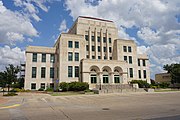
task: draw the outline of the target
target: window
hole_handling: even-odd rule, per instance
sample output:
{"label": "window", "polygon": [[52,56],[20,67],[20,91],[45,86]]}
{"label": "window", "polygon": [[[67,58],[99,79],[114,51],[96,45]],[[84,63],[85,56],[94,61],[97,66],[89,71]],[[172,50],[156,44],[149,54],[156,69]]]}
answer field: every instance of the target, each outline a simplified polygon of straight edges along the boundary
{"label": "window", "polygon": [[79,42],[77,41],[75,41],[75,48],[79,48]]}
{"label": "window", "polygon": [[75,66],[75,77],[79,77],[79,66]]}
{"label": "window", "polygon": [[85,36],[86,41],[88,41],[89,37],[90,36],[86,35]]}
{"label": "window", "polygon": [[127,47],[125,46],[123,46],[123,51],[126,52],[127,52]]}
{"label": "window", "polygon": [[138,59],[138,66],[140,66],[140,59]]}
{"label": "window", "polygon": [[86,55],[86,58],[89,58],[89,55]]}
{"label": "window", "polygon": [[110,60],[112,60],[112,57],[110,57]]}
{"label": "window", "polygon": [[32,67],[32,78],[36,78],[36,67]]}
{"label": "window", "polygon": [[95,56],[92,56],[92,59],[95,59]]}
{"label": "window", "polygon": [[128,46],[128,52],[132,52],[131,47],[132,46]]}
{"label": "window", "polygon": [[120,76],[118,75],[114,75],[114,83],[120,83]]}
{"label": "window", "polygon": [[92,46],[92,51],[95,51],[95,46]]}
{"label": "window", "polygon": [[103,37],[103,42],[106,43],[106,37]]}
{"label": "window", "polygon": [[72,61],[73,59],[73,53],[72,52],[68,52],[68,61]]}
{"label": "window", "polygon": [[133,78],[133,68],[129,68],[130,78]]}
{"label": "window", "polygon": [[129,64],[132,64],[132,56],[129,56]]}
{"label": "window", "polygon": [[102,51],[101,50],[100,46],[98,46],[98,52]]}
{"label": "window", "polygon": [[109,79],[108,81],[109,76],[107,75],[103,75],[103,83],[109,83]]}
{"label": "window", "polygon": [[108,57],[104,56],[104,60],[108,59],[106,58]]}
{"label": "window", "polygon": [[42,56],[42,62],[46,62],[46,54],[43,53]]}
{"label": "window", "polygon": [[109,47],[109,51],[111,54],[112,50],[111,47]]}
{"label": "window", "polygon": [[86,45],[86,51],[89,51],[89,45]]}
{"label": "window", "polygon": [[111,43],[111,38],[109,38],[109,43]]}
{"label": "window", "polygon": [[127,56],[124,56],[124,61],[127,61]]}
{"label": "window", "polygon": [[75,53],[75,61],[79,61],[79,53]]}
{"label": "window", "polygon": [[101,40],[100,36],[98,36],[98,42],[102,41]]}
{"label": "window", "polygon": [[92,85],[93,83],[97,83],[97,78],[96,74],[92,74],[91,77],[91,81]]}
{"label": "window", "polygon": [[73,76],[72,71],[73,73],[73,67],[72,66],[68,66],[68,77],[72,77]]}
{"label": "window", "polygon": [[54,78],[54,67],[50,67],[50,78]]}
{"label": "window", "polygon": [[138,70],[138,73],[140,79],[141,77],[141,70]]}
{"label": "window", "polygon": [[104,52],[106,52],[107,51],[105,46],[104,48]]}
{"label": "window", "polygon": [[41,87],[39,88],[45,89],[45,83],[41,83]]}
{"label": "window", "polygon": [[146,77],[146,70],[143,70],[144,76],[145,79]]}
{"label": "window", "polygon": [[50,83],[50,88],[53,88],[54,90],[54,83]]}
{"label": "window", "polygon": [[143,66],[146,66],[146,63],[144,59],[143,62]]}
{"label": "window", "polygon": [[72,41],[68,41],[68,46],[69,48],[73,48],[73,44]]}
{"label": "window", "polygon": [[98,56],[98,59],[101,59],[101,56]]}
{"label": "window", "polygon": [[56,55],[52,54],[50,56],[50,61],[51,63],[55,63],[55,56]]}
{"label": "window", "polygon": [[92,41],[95,41],[95,37],[93,36],[91,36]]}
{"label": "window", "polygon": [[33,53],[32,62],[37,62],[37,53]]}
{"label": "window", "polygon": [[31,89],[34,90],[36,89],[36,83],[31,83]]}
{"label": "window", "polygon": [[41,78],[45,78],[46,67],[45,69],[45,67],[41,67]]}

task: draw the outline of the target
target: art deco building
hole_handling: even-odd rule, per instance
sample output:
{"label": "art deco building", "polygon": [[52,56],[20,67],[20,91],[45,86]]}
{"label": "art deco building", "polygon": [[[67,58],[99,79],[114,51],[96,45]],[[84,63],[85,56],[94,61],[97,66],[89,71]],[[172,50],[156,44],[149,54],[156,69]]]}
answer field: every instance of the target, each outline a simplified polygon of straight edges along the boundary
{"label": "art deco building", "polygon": [[50,48],[48,47],[32,46],[28,46],[26,50],[26,60],[25,83],[25,89],[35,89],[51,87],[57,88],[58,83],[63,82],[71,82],[75,81],[88,82],[91,89],[96,88],[100,85],[105,85],[128,84],[132,80],[144,80],[150,83],[150,76],[149,63],[148,56],[144,54],[137,54],[137,48],[136,43],[132,40],[124,40],[118,38],[118,31],[115,25],[112,21],[96,18],[80,16],[77,19],[71,29],[66,33],[62,33],[57,40],[54,46]]}

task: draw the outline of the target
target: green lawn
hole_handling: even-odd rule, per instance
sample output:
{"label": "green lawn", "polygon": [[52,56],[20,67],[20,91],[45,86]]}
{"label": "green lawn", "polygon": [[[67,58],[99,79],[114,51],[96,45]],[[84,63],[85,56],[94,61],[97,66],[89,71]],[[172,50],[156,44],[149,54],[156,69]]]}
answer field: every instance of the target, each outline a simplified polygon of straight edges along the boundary
{"label": "green lawn", "polygon": [[180,91],[180,90],[176,89],[155,89],[155,92],[167,92],[176,91]]}

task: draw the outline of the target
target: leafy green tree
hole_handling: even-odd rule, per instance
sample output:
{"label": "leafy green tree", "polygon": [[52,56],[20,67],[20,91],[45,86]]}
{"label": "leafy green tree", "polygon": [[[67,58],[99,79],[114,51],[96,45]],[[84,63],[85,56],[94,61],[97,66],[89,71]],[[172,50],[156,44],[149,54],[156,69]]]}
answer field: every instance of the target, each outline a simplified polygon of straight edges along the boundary
{"label": "leafy green tree", "polygon": [[170,73],[172,81],[171,79],[171,83],[173,84],[176,83],[180,83],[180,63],[178,63],[169,65],[168,64],[163,66],[164,70],[165,70],[168,72],[166,73]]}
{"label": "leafy green tree", "polygon": [[0,87],[2,87],[3,91],[3,96],[4,94],[4,88],[5,88],[7,83],[5,79],[5,73],[4,72],[0,72]]}
{"label": "leafy green tree", "polygon": [[8,92],[9,94],[9,90],[12,84],[12,83],[16,83],[17,79],[17,75],[20,70],[19,66],[15,66],[17,67],[13,66],[15,65],[9,64],[9,66],[7,66],[5,71],[4,72],[4,76],[5,74],[4,78],[6,82],[8,88]]}

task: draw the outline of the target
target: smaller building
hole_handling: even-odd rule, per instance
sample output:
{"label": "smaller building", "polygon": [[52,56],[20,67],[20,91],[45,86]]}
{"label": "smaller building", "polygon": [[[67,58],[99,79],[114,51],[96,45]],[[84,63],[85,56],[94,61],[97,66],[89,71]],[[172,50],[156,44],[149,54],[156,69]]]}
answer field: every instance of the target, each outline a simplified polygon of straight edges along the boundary
{"label": "smaller building", "polygon": [[171,77],[169,73],[158,73],[160,74],[155,74],[155,82],[159,83],[163,83],[163,82],[167,83],[171,83]]}

